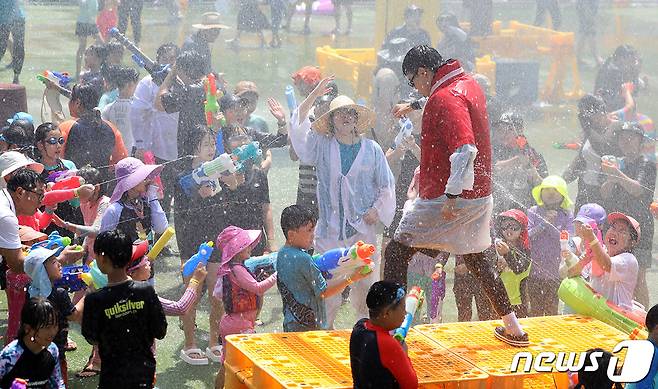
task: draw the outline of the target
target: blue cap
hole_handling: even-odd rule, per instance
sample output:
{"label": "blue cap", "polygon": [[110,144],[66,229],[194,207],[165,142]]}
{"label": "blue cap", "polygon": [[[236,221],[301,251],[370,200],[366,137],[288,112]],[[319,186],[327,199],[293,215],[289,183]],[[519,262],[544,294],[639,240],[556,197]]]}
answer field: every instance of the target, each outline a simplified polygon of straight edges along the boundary
{"label": "blue cap", "polygon": [[10,125],[13,121],[17,120],[21,120],[21,119],[29,121],[32,125],[34,123],[33,118],[29,113],[23,112],[18,112],[14,114],[13,118],[7,120],[7,121]]}

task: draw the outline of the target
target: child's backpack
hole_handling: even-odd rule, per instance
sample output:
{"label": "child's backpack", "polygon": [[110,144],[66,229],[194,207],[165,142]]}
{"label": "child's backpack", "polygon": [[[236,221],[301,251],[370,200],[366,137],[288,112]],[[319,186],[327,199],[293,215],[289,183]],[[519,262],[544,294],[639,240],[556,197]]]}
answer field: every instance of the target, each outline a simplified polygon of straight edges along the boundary
{"label": "child's backpack", "polygon": [[246,270],[253,278],[253,274],[242,264],[233,264],[229,273],[223,276],[222,285],[224,309],[227,314],[235,313],[239,313],[257,310],[259,305],[259,296],[240,287],[235,280],[233,273],[233,267],[240,266]]}

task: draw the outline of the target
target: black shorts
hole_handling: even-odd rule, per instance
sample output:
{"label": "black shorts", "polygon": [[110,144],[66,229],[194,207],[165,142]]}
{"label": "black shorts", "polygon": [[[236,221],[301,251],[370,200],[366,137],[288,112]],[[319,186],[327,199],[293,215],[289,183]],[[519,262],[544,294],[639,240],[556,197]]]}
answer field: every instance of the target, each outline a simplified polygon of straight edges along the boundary
{"label": "black shorts", "polygon": [[99,33],[96,24],[89,23],[85,23],[77,22],[76,24],[75,35],[79,37],[83,37],[94,36]]}

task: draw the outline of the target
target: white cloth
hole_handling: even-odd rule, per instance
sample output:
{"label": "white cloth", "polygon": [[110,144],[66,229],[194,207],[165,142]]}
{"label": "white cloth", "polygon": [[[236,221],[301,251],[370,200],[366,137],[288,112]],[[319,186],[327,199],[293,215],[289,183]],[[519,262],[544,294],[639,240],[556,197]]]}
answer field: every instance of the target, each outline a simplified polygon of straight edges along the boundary
{"label": "white cloth", "polygon": [[596,153],[590,143],[588,139],[583,146],[581,153],[583,158],[585,161],[585,170],[582,177],[584,181],[587,185],[600,185],[599,178],[601,171],[601,156]]}
{"label": "white cloth", "polygon": [[[315,232],[317,238],[339,240],[340,226],[348,223],[362,235],[375,235],[377,224],[370,225],[364,222],[363,216],[371,207],[376,209],[381,223],[388,226],[392,223],[395,211],[395,181],[384,154],[378,144],[372,140],[361,137],[361,147],[347,175],[342,175],[339,145],[333,136],[323,136],[312,130],[309,118],[305,118],[300,124],[299,111],[295,110],[293,114],[289,136],[293,146],[302,163],[316,166],[318,181],[317,189],[319,212],[319,218]],[[339,199],[341,199],[344,212],[344,220],[339,220]]]}
{"label": "white cloth", "polygon": [[117,100],[104,107],[101,115],[103,119],[112,123],[117,126],[117,128],[121,134],[125,146],[129,153],[131,152],[134,145],[134,139],[130,119],[130,114],[132,102],[132,99],[118,98]]}
{"label": "white cloth", "polygon": [[130,117],[131,124],[136,147],[145,150],[151,150],[155,156],[161,159],[169,161],[174,160],[178,157],[177,144],[178,113],[168,113],[156,110],[154,103],[159,87],[152,81],[151,76],[147,76],[138,83],[133,96]]}
{"label": "white cloth", "polygon": [[17,249],[21,248],[21,243],[19,233],[19,226],[14,203],[9,193],[6,189],[0,190],[0,248],[7,249]]}
{"label": "white cloth", "polygon": [[492,196],[475,199],[456,198],[456,217],[446,222],[441,215],[442,208],[447,199],[445,195],[435,199],[415,199],[403,217],[395,233],[395,240],[410,247],[436,249],[458,255],[479,253],[491,246],[490,226],[493,207]]}
{"label": "white cloth", "polygon": [[[380,279],[380,270],[381,262],[378,249],[371,257],[374,263],[374,268],[372,273],[368,276],[350,285],[350,302],[352,307],[358,318],[368,317],[368,310],[366,302],[367,293],[371,286]],[[374,244],[377,242],[375,234],[364,234],[358,233],[347,240],[323,239],[316,237],[314,245],[315,252],[320,253],[339,247],[349,247],[361,240],[367,243]],[[342,293],[338,293],[325,299],[326,317],[328,328],[333,328],[334,322],[339,309],[342,303]]]}
{"label": "white cloth", "polygon": [[636,285],[639,267],[636,257],[630,253],[621,253],[611,258],[611,268],[609,272],[606,272],[600,277],[592,275],[592,288],[613,303],[625,308],[633,308],[633,298]]}
{"label": "white cloth", "polygon": [[472,190],[474,185],[474,180],[475,176],[474,171],[474,161],[477,155],[478,149],[473,145],[467,144],[460,147],[450,156],[449,160],[451,164],[450,175],[446,184],[445,193],[453,195],[459,195],[465,190]]}

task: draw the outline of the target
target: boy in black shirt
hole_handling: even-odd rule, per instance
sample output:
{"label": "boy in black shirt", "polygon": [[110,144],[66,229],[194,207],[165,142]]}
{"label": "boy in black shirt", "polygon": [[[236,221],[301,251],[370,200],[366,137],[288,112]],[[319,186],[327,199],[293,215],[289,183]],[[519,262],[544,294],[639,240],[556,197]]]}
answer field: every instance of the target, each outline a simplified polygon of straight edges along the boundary
{"label": "boy in black shirt", "polygon": [[82,334],[90,344],[98,345],[101,358],[103,362],[100,373],[99,388],[152,388],[155,380],[156,363],[153,351],[154,339],[163,339],[166,334],[167,324],[163,310],[154,289],[148,283],[133,281],[125,272],[132,255],[132,241],[120,230],[110,230],[98,235],[94,244],[94,250],[100,270],[108,276],[107,286],[87,296],[82,323]]}
{"label": "boy in black shirt", "polygon": [[390,388],[414,389],[418,387],[418,381],[416,373],[406,352],[406,348],[390,335],[390,331],[399,327],[402,323],[406,314],[405,307],[405,300],[406,292],[402,285],[388,281],[378,281],[371,286],[366,298],[370,319],[361,319],[355,324],[350,340],[350,358],[354,389],[375,388],[379,389]]}

